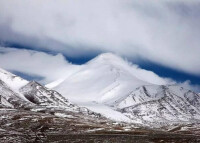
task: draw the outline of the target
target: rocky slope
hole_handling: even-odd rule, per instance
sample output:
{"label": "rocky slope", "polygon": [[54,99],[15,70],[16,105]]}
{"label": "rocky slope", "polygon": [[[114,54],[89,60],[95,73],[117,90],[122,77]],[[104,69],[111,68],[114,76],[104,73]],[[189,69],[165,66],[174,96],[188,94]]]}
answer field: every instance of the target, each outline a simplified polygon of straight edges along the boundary
{"label": "rocky slope", "polygon": [[195,122],[199,122],[200,120],[200,112],[199,108],[200,104],[200,96],[194,92],[191,91],[175,85],[163,86],[157,86],[153,85],[155,86],[143,86],[138,88],[133,92],[125,98],[116,103],[115,107],[122,112],[131,118],[136,118],[141,120],[145,123],[163,124],[170,124],[190,122],[190,123]]}

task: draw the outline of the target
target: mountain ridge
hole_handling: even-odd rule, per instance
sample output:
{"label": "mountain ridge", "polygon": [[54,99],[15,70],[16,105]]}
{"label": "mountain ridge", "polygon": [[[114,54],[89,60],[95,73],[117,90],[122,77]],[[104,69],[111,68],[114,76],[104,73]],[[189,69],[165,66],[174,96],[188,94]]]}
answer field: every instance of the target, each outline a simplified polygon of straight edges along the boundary
{"label": "mountain ridge", "polygon": [[[99,116],[103,116],[111,120],[116,121],[140,124],[147,126],[151,125],[154,127],[164,124],[173,124],[179,121],[183,123],[186,122],[190,123],[190,120],[199,122],[200,118],[200,99],[199,94],[186,89],[176,84],[170,85],[163,78],[159,85],[155,83],[162,79],[158,77],[152,72],[144,71],[136,66],[128,63],[122,58],[113,54],[107,53],[98,56],[85,64],[80,66],[80,68],[70,75],[65,78],[60,80],[54,88],[50,89],[34,81],[27,81],[10,73],[3,70],[0,73],[0,80],[1,78],[1,74],[4,80],[8,79],[8,83],[12,81],[16,84],[19,80],[23,82],[17,88],[13,87],[16,94],[34,104],[37,110],[38,107],[45,107],[53,110],[56,109],[77,111],[89,113]],[[147,82],[153,77],[155,77],[155,81]],[[6,74],[9,78],[5,78]],[[147,77],[151,74],[151,78]],[[69,100],[73,102],[72,104]]]}

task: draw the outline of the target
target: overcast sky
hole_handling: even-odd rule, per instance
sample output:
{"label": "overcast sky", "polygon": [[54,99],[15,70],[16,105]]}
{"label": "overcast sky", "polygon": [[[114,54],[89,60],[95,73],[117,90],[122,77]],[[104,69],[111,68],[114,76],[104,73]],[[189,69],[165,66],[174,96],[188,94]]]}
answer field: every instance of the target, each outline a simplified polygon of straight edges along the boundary
{"label": "overcast sky", "polygon": [[[27,66],[32,62],[24,61],[31,56],[39,60],[31,65],[37,64],[41,66],[49,62],[45,62],[50,60],[53,65],[59,70],[69,64],[64,57],[72,57],[79,58],[86,57],[94,53],[113,52],[133,60],[138,60],[142,59],[185,73],[200,77],[200,13],[200,0],[41,0],[34,0],[30,1],[24,0],[19,0],[15,1],[9,0],[0,0],[0,31],[1,51],[0,60],[1,58],[0,66],[13,70],[17,70],[20,68],[27,72],[32,74],[37,72],[38,68],[31,68],[32,72],[27,70]],[[15,47],[15,45],[21,45],[21,47],[33,50],[28,52],[21,49],[5,49],[6,42]],[[43,76],[50,78],[50,73],[53,79],[58,77],[49,69],[49,73],[41,70]],[[50,55],[41,52],[33,54],[34,50],[51,52],[61,54],[55,55]],[[18,59],[19,63],[14,66],[11,59]],[[54,62],[54,59],[58,60],[59,65]]]}

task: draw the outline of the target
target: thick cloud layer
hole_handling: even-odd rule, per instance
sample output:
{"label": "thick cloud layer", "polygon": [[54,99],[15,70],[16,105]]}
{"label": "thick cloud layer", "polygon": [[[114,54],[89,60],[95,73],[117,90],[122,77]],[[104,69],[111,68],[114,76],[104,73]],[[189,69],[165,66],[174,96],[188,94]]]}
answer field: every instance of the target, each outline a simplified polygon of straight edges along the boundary
{"label": "thick cloud layer", "polygon": [[62,53],[69,56],[76,56],[85,55],[91,52],[100,51],[106,52],[110,51],[132,58],[140,57],[162,65],[193,74],[200,75],[200,60],[199,56],[200,50],[200,25],[200,4],[199,0],[164,0],[160,1],[150,0],[79,0],[42,0],[44,1],[36,0],[29,1],[23,0],[16,1],[0,0],[0,39],[4,41],[28,45],[40,49],[46,49]]}

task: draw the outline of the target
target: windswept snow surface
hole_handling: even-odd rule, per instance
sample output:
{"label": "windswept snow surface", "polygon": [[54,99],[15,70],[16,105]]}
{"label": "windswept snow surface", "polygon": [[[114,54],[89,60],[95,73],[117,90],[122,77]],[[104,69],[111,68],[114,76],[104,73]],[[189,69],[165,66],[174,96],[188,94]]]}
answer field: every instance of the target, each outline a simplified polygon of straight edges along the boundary
{"label": "windswept snow surface", "polygon": [[78,102],[77,104],[80,106],[85,107],[97,113],[99,113],[104,116],[112,120],[117,121],[131,122],[130,123],[133,121],[121,113],[105,105],[97,103],[98,102]]}
{"label": "windswept snow surface", "polygon": [[53,88],[57,86],[62,83],[65,79],[66,78],[60,78],[60,79],[46,85],[47,88]]}

